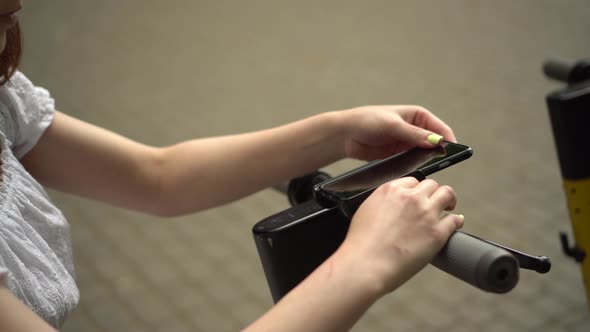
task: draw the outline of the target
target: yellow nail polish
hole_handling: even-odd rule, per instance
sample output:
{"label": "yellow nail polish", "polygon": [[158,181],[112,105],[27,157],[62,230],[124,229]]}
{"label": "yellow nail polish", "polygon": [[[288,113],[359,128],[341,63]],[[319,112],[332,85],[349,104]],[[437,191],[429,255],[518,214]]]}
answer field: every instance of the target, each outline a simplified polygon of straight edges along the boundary
{"label": "yellow nail polish", "polygon": [[437,145],[441,143],[443,138],[441,135],[435,134],[430,134],[427,138],[428,142],[434,145]]}

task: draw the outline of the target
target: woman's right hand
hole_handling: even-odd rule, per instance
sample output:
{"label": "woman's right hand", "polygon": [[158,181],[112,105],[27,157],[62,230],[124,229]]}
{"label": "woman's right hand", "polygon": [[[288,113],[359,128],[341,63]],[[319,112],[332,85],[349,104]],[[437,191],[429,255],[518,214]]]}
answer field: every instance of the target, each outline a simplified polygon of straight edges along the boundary
{"label": "woman's right hand", "polygon": [[284,297],[266,314],[248,327],[246,331],[309,331],[318,332],[350,330],[355,323],[375,301],[396,288],[422,269],[444,245],[451,234],[463,224],[461,217],[451,214],[441,217],[442,211],[455,209],[456,195],[450,187],[440,185],[432,180],[417,181],[413,178],[403,178],[388,183],[378,188],[359,208],[353,218],[346,238],[338,250]]}
{"label": "woman's right hand", "polygon": [[411,176],[392,181],[379,187],[359,208],[354,216],[346,239],[335,255],[343,259],[352,259],[354,266],[360,267],[354,273],[365,273],[383,295],[392,291],[413,276],[432,260],[444,245],[453,232],[463,226],[463,216],[454,214],[442,215],[444,211],[454,210],[457,200],[456,194],[451,187],[439,185],[436,181],[429,179],[420,182]]}

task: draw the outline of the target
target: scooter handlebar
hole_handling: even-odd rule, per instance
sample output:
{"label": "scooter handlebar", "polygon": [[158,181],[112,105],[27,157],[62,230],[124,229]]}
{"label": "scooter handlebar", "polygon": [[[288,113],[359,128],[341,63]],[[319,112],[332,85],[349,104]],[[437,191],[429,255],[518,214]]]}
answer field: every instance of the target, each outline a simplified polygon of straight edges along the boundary
{"label": "scooter handlebar", "polygon": [[574,65],[564,60],[560,59],[547,59],[543,64],[543,71],[546,76],[554,80],[567,83],[569,81],[570,75],[574,67]]}
{"label": "scooter handlebar", "polygon": [[441,270],[482,290],[494,293],[506,293],[515,287],[519,280],[519,264],[517,259],[510,253],[506,250],[495,246],[487,242],[463,232],[457,231],[451,236],[446,244],[430,263]]}
{"label": "scooter handlebar", "polygon": [[[516,257],[506,250],[476,237],[463,232],[457,231],[451,236],[446,244],[430,263],[439,269],[484,291],[495,293],[506,293],[516,286],[519,280],[519,262]],[[289,190],[290,186],[281,185],[273,188],[289,196],[289,201],[293,204],[297,203],[293,195],[299,190]],[[325,180],[326,173],[309,174],[303,182],[318,183],[318,176]],[[296,186],[303,186],[305,192],[313,187],[309,185],[305,186],[298,182]]]}

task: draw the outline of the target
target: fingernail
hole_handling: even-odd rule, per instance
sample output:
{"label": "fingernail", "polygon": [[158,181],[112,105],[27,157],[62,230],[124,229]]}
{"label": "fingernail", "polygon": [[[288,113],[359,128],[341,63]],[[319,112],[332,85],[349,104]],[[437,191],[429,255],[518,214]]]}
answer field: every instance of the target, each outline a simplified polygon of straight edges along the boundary
{"label": "fingernail", "polygon": [[465,218],[464,215],[460,214],[458,216],[462,222],[463,221],[464,221]]}
{"label": "fingernail", "polygon": [[436,134],[432,133],[434,134],[430,134],[427,138],[428,142],[434,145],[436,145],[440,144],[443,138],[441,135]]}

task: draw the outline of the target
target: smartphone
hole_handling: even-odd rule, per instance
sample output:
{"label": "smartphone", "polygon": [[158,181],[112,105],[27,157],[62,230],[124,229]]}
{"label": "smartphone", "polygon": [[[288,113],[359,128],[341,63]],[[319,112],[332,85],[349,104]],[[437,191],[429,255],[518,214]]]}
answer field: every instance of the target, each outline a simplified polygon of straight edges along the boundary
{"label": "smartphone", "polygon": [[445,141],[440,145],[434,148],[415,148],[392,156],[385,159],[374,161],[318,184],[314,188],[314,197],[317,202],[324,207],[331,207],[338,206],[345,216],[351,217],[364,200],[379,186],[394,179],[408,176],[412,176],[421,181],[427,176],[469,158],[473,153],[472,149],[465,145]]}

